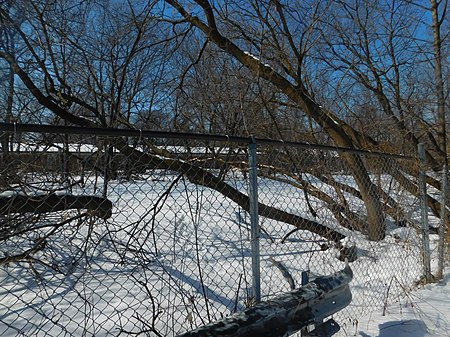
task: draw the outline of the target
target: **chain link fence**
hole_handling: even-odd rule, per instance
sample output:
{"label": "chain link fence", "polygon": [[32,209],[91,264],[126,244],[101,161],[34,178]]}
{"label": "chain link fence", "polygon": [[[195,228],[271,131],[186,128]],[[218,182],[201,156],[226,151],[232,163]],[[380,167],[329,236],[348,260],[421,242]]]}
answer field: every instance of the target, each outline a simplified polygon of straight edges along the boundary
{"label": "chain link fence", "polygon": [[[153,336],[173,336],[250,307],[259,299],[263,300],[300,286],[303,271],[311,278],[341,270],[348,259],[354,272],[352,304],[336,316],[346,335],[356,333],[358,317],[402,298],[422,275],[422,243],[420,233],[420,203],[417,185],[418,166],[416,160],[406,157],[368,153],[310,145],[224,137],[212,137],[119,130],[100,131],[51,127],[45,132],[36,125],[2,134],[3,143],[0,161],[0,335],[5,336],[94,336],[144,335]],[[249,165],[252,143],[256,148],[257,186],[250,186],[252,169]],[[252,210],[258,222],[258,253],[252,249]],[[257,193],[257,210],[251,208],[252,187]],[[255,283],[255,257],[260,276]]]}

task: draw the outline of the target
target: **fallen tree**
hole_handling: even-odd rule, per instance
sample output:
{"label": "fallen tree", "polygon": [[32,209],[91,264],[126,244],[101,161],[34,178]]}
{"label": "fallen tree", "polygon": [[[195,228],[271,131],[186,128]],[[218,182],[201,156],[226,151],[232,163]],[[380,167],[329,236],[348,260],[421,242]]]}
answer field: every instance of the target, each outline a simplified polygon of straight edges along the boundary
{"label": "fallen tree", "polygon": [[32,213],[37,214],[61,211],[73,209],[86,210],[91,214],[99,217],[103,219],[108,219],[112,214],[112,202],[106,198],[94,196],[80,195],[59,195],[52,193],[48,194],[34,196],[24,195],[0,196],[0,215],[8,215],[14,213],[18,213],[22,214],[27,213]]}
{"label": "fallen tree", "polygon": [[[171,157],[169,153],[145,153],[129,146],[120,138],[115,138],[112,143],[121,153],[126,155],[137,167],[148,169],[159,169],[170,170],[182,173],[192,183],[214,189],[240,206],[246,211],[250,211],[250,200],[248,196],[205,169],[193,163]],[[342,245],[341,240],[345,238],[345,235],[316,221],[295,214],[258,202],[258,214],[269,219],[280,221],[291,225],[299,229],[309,231],[335,243],[339,249]]]}
{"label": "fallen tree", "polygon": [[[92,226],[92,218],[109,219],[112,214],[112,202],[106,198],[94,196],[49,193],[41,195],[33,195],[15,194],[7,196],[0,196],[0,241],[6,245],[10,244],[10,249],[0,259],[0,265],[4,264],[25,262],[41,264],[58,271],[62,269],[55,263],[54,256],[48,254],[55,249],[55,239],[61,236],[67,228],[75,228],[76,232],[81,225]],[[86,235],[90,235],[90,230],[86,230]],[[74,209],[78,212],[69,212]],[[55,216],[58,211],[60,216]],[[35,272],[40,278],[39,273]]]}

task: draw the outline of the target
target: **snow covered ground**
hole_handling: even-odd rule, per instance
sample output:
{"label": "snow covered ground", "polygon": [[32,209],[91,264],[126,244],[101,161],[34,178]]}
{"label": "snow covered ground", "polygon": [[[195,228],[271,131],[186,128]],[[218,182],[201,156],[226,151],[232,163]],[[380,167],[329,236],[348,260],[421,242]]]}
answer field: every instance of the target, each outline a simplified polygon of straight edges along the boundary
{"label": "snow covered ground", "polygon": [[[155,327],[161,335],[170,336],[204,324],[207,319],[215,320],[251,305],[251,258],[248,214],[217,192],[179,178],[177,174],[156,171],[140,180],[110,182],[109,198],[114,204],[114,216],[106,222],[95,225],[89,233],[85,227],[67,227],[54,241],[54,250],[41,253],[40,258],[49,265],[29,264],[13,265],[0,268],[0,336],[55,336],[61,334],[106,336],[133,333]],[[390,225],[385,240],[375,243],[366,240],[363,235],[340,229],[357,248],[358,259],[351,264],[355,276],[351,284],[353,300],[350,306],[336,315],[335,319],[343,328],[337,336],[450,336],[450,275],[439,285],[428,285],[418,291],[413,287],[421,273],[420,254],[421,240],[416,230]],[[344,268],[344,262],[338,260],[336,248],[321,250],[322,238],[305,231],[298,231],[283,241],[292,226],[262,217],[259,222],[263,230],[260,243],[263,300],[289,290],[289,285],[270,258],[283,263],[296,281],[301,280],[301,272],[307,270],[316,275],[326,275]],[[283,183],[260,178],[260,202],[308,217],[303,193]],[[321,223],[334,227],[329,211],[311,198]],[[398,192],[395,198],[411,204],[411,218],[417,218],[417,200]],[[91,176],[83,193],[96,194],[95,186],[101,186],[101,180]],[[246,192],[246,181],[240,178],[230,181],[239,191]],[[12,242],[1,247],[1,251],[23,250],[23,246],[14,246]],[[333,195],[333,189],[316,181],[315,185]],[[383,303],[390,304],[383,315]],[[351,207],[359,207],[355,199]],[[436,240],[432,238],[433,250]]]}
{"label": "snow covered ground", "polygon": [[388,306],[384,316],[382,312],[376,312],[366,316],[358,321],[358,326],[352,334],[350,331],[340,335],[345,336],[378,337],[435,337],[450,336],[450,273],[447,273],[444,278],[440,283],[426,285],[420,289],[411,292],[404,298],[398,302]]}

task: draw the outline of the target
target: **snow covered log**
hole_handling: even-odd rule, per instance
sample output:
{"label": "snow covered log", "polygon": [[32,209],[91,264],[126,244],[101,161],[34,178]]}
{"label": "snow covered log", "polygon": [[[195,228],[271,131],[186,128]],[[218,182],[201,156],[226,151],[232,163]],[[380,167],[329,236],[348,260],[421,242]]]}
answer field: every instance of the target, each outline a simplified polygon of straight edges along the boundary
{"label": "snow covered log", "polygon": [[112,213],[112,202],[106,198],[93,196],[61,195],[52,193],[45,195],[38,195],[34,196],[24,195],[0,196],[0,215],[7,215],[13,213],[18,213],[22,214],[27,213],[45,213],[73,209],[85,209],[90,213],[104,219],[111,217]]}
{"label": "snow covered log", "polygon": [[348,265],[343,270],[327,276],[320,276],[304,286],[261,303],[240,313],[235,314],[178,336],[179,337],[245,337],[255,336],[264,337],[275,337],[288,336],[304,328],[309,325],[316,324],[320,325],[324,319],[347,306],[351,301],[352,296],[349,287],[349,283],[353,277],[352,269]]}

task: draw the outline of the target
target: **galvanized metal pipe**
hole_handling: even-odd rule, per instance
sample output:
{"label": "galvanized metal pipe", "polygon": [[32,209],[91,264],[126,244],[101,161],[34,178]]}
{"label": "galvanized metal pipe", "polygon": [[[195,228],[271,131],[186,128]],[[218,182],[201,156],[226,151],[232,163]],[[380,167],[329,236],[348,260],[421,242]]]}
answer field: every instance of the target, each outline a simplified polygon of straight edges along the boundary
{"label": "galvanized metal pipe", "polygon": [[253,138],[253,141],[248,145],[249,161],[249,175],[248,190],[250,205],[251,237],[252,267],[252,284],[254,301],[258,304],[261,300],[260,273],[260,251],[259,247],[260,231],[259,226],[258,203],[257,158],[257,145]]}
{"label": "galvanized metal pipe", "polygon": [[421,211],[422,227],[421,225],[422,233],[422,248],[423,260],[424,276],[427,282],[431,282],[432,278],[431,274],[430,249],[429,233],[428,210],[427,196],[426,179],[426,155],[424,145],[423,143],[418,143],[418,151],[420,163],[419,176],[419,189],[421,205]]}
{"label": "galvanized metal pipe", "polygon": [[351,301],[352,297],[349,287],[349,283],[353,277],[352,269],[348,265],[346,268],[331,275],[318,277],[302,287],[260,303],[244,311],[178,336],[179,337],[252,337],[256,336],[267,337],[278,337],[290,335],[309,325],[319,323],[325,318],[330,316],[347,306]]}

